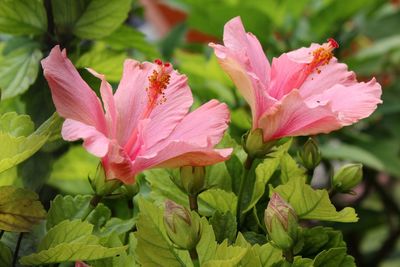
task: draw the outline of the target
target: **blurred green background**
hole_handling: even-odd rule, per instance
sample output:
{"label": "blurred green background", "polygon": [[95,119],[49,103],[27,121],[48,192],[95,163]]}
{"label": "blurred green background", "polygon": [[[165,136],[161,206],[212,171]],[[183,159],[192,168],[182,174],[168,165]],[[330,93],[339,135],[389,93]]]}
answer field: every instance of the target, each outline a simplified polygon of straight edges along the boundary
{"label": "blurred green background", "polygon": [[[383,87],[383,103],[372,116],[355,125],[329,135],[318,136],[324,158],[320,171],[328,175],[336,165],[347,161],[364,163],[364,181],[356,190],[356,196],[338,196],[335,200],[338,208],[345,203],[355,207],[360,217],[360,223],[334,226],[343,229],[350,253],[356,258],[358,266],[400,266],[400,29],[400,1],[366,0],[251,0],[143,0],[139,1],[123,0],[0,0],[0,83],[1,93],[0,114],[10,111],[30,115],[37,127],[55,111],[48,87],[43,77],[39,62],[56,43],[67,49],[68,55],[94,90],[99,89],[99,81],[91,76],[84,68],[89,67],[105,75],[115,88],[120,78],[124,59],[130,57],[140,60],[152,61],[157,58],[170,61],[183,73],[187,75],[195,97],[196,106],[214,97],[225,102],[231,107],[231,120],[230,135],[239,142],[241,135],[251,127],[249,108],[237,92],[229,78],[222,72],[212,51],[208,46],[208,42],[221,42],[224,24],[233,17],[240,16],[247,30],[254,33],[260,40],[270,60],[281,53],[317,42],[321,43],[331,36],[340,43],[340,47],[335,53],[340,60],[348,64],[350,69],[356,72],[359,80],[368,80],[375,76]],[[43,202],[47,203],[59,192],[72,194],[87,193],[91,191],[86,174],[94,172],[98,160],[87,153],[77,144],[68,144],[55,136],[52,141],[26,162],[1,174],[0,185],[11,184],[21,185],[39,191]],[[300,145],[305,141],[299,137],[296,144]]]}

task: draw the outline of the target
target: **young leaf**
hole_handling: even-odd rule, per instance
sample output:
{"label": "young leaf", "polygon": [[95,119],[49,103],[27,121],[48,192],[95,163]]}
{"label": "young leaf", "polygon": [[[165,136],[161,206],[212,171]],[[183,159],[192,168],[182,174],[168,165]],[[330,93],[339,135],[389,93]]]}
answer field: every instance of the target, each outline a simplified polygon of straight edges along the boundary
{"label": "young leaf", "polygon": [[[34,45],[27,44],[19,47],[17,49],[13,50],[0,58],[0,79],[1,99],[5,99],[13,97],[23,93],[35,82],[39,68],[39,62],[42,57],[41,51]],[[3,4],[0,0],[0,6]],[[30,2],[37,2],[34,0]],[[13,2],[12,0],[7,2]],[[0,22],[1,20],[1,14],[0,16]]]}
{"label": "young leaf", "polygon": [[356,266],[354,260],[355,259],[351,256],[346,254],[346,248],[344,247],[342,248],[332,248],[328,250],[325,250],[318,254],[315,258],[313,264],[314,267],[354,267]]}
{"label": "young leaf", "polygon": [[93,226],[89,223],[78,220],[71,221],[65,220],[51,229],[40,243],[38,247],[39,251],[30,255],[21,258],[20,263],[24,265],[37,265],[55,263],[67,261],[75,261],[80,260],[85,261],[111,257],[123,253],[126,249],[126,247],[116,247],[110,248],[100,245],[98,237],[92,234]]}
{"label": "young leaf", "polygon": [[[53,133],[54,130],[57,129],[61,121],[60,117],[55,113],[33,133],[27,136],[20,136],[16,137],[11,135],[7,132],[5,132],[0,128],[0,173],[18,164],[26,159],[32,155],[43,146],[43,145]],[[1,116],[0,121],[4,119],[8,121],[7,117]],[[23,121],[27,123],[25,119]],[[17,126],[21,128],[21,125]]]}
{"label": "young leaf", "polygon": [[180,267],[188,266],[192,266],[192,263],[186,250],[184,256],[175,249],[166,235],[163,220],[163,215],[161,210],[149,202],[143,199],[138,199],[140,212],[137,222],[137,231],[135,234],[137,241],[136,254],[137,260],[141,265],[148,266],[182,266]]}
{"label": "young leaf", "polygon": [[90,0],[85,7],[82,14],[79,19],[75,22],[73,33],[77,36],[83,39],[96,39],[104,37],[111,33],[120,26],[127,17],[130,10],[131,0],[116,0],[112,1],[104,0]]}
{"label": "young leaf", "polygon": [[328,193],[326,190],[315,190],[309,185],[305,184],[304,179],[291,179],[288,183],[279,186],[272,190],[276,192],[290,204],[295,210],[299,218],[304,219],[310,219],[327,221],[346,222],[355,222],[359,220],[353,208],[347,207],[338,212],[330,201]]}
{"label": "young leaf", "polygon": [[31,35],[29,34],[37,35],[42,33],[47,30],[47,20],[46,11],[43,4],[43,0],[15,0],[11,1],[7,0],[0,0],[0,32],[7,33],[15,35]]}
{"label": "young leaf", "polygon": [[17,232],[29,232],[33,225],[46,218],[46,212],[38,199],[38,195],[32,191],[11,186],[2,186],[0,189],[0,228],[1,230]]}

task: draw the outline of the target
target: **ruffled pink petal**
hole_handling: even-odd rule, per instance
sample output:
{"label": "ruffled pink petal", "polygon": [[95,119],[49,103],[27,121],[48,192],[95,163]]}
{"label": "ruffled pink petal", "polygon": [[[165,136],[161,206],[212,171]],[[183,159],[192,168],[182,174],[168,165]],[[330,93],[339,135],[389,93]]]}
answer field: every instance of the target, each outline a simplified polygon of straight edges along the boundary
{"label": "ruffled pink petal", "polygon": [[66,119],[64,122],[61,133],[64,140],[69,141],[75,141],[80,139],[84,139],[83,145],[86,150],[92,154],[98,157],[103,157],[107,154],[110,140],[100,132],[93,126],[88,125],[78,121],[70,119]]}
{"label": "ruffled pink petal", "polygon": [[362,82],[347,86],[338,84],[323,92],[319,95],[316,95],[307,99],[307,103],[312,102],[314,103],[318,101],[321,105],[328,102],[333,112],[338,114],[338,119],[344,127],[354,123],[361,119],[369,116],[377,108],[377,104],[382,103],[381,96],[382,92],[380,84],[373,79],[367,83]]}
{"label": "ruffled pink petal", "polygon": [[239,91],[251,107],[253,118],[253,128],[257,128],[256,122],[263,112],[269,107],[275,103],[275,100],[267,95],[266,89],[269,85],[270,75],[270,66],[259,42],[251,33],[246,33],[239,16],[226,23],[224,30],[224,46],[210,43],[210,46],[214,48],[214,52],[218,59],[221,66],[234,82]]}
{"label": "ruffled pink petal", "polygon": [[69,59],[67,58],[65,50],[61,51],[59,46],[55,46],[51,51],[49,56],[41,61],[44,72],[44,75],[47,80],[51,90],[53,101],[56,107],[57,111],[62,117],[79,121],[85,124],[93,126],[102,133],[106,133],[106,126],[104,114],[101,104],[95,93],[91,89],[81,77]]}
{"label": "ruffled pink petal", "polygon": [[143,140],[147,147],[151,147],[160,141],[168,137],[177,125],[187,114],[190,108],[193,103],[193,99],[191,91],[187,83],[187,77],[172,70],[169,84],[164,91],[165,102],[158,104],[152,111],[149,117],[150,121],[143,134]]}
{"label": "ruffled pink petal", "polygon": [[135,180],[135,175],[132,163],[129,156],[123,149],[116,141],[111,141],[110,144],[108,153],[106,157],[102,158],[102,164],[106,172],[106,176],[108,180],[115,179],[119,180],[126,184],[132,184]]}
{"label": "ruffled pink petal", "polygon": [[288,136],[311,135],[321,133],[327,133],[343,127],[336,115],[332,110],[328,103],[318,106],[311,107],[306,104],[297,89],[291,91],[291,93],[284,97],[281,102],[264,114],[260,120],[259,125],[263,129],[264,141],[267,141]]}
{"label": "ruffled pink petal", "polygon": [[148,85],[148,77],[150,76],[153,69],[153,64],[148,62],[141,63],[135,60],[129,59],[124,62],[124,68],[122,78],[114,96],[115,102],[117,108],[118,118],[117,139],[122,146],[127,142],[136,127],[147,104],[147,96],[146,89]]}
{"label": "ruffled pink petal", "polygon": [[309,75],[299,89],[300,93],[304,99],[317,95],[337,84],[341,84],[347,86],[357,83],[356,78],[354,72],[347,70],[347,65],[342,63],[338,63],[337,58],[332,58],[329,63],[329,64],[319,67],[320,72],[315,71]]}
{"label": "ruffled pink petal", "polygon": [[118,121],[117,122],[118,117],[117,108],[116,110],[115,102],[111,85],[107,82],[104,75],[100,74],[93,70],[89,68],[86,69],[93,75],[101,80],[100,91],[101,96],[104,108],[106,113],[105,114],[107,125],[108,131],[108,136],[111,138],[116,138],[117,125]]}
{"label": "ruffled pink petal", "polygon": [[227,160],[232,152],[232,149],[214,149],[211,147],[200,147],[196,144],[192,144],[188,142],[180,141],[172,141],[156,153],[138,156],[133,163],[133,167],[136,173],[140,172],[143,170],[156,167],[176,167],[189,165],[194,166],[202,166],[215,164]]}

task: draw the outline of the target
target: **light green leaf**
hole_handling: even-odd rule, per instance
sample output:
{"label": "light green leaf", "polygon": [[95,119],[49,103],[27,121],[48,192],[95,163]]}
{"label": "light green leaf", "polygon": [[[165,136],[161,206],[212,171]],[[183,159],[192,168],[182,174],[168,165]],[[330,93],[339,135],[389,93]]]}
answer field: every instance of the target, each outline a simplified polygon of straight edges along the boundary
{"label": "light green leaf", "polygon": [[35,35],[43,33],[47,30],[47,20],[46,11],[43,4],[43,0],[0,0],[0,32],[7,33],[15,35]]}
{"label": "light green leaf", "polygon": [[283,184],[288,182],[289,180],[294,179],[306,179],[306,174],[305,172],[306,170],[298,165],[296,161],[292,158],[290,154],[286,152],[282,156],[280,164],[281,170],[280,178]]}
{"label": "light green leaf", "polygon": [[136,253],[137,261],[142,265],[151,267],[152,266],[179,266],[183,267],[188,266],[193,266],[192,262],[187,251],[182,251],[185,253],[179,253],[168,239],[165,232],[162,210],[158,208],[149,202],[143,199],[138,199],[140,212],[137,222],[137,231],[135,234],[137,241]]}
{"label": "light green leaf", "polygon": [[18,115],[17,113],[13,112],[9,112],[0,116],[0,132],[4,132],[14,137],[24,136],[28,136],[30,134],[34,131],[34,123],[33,123],[28,115]]}
{"label": "light green leaf", "polygon": [[[0,173],[16,165],[25,160],[39,150],[53,133],[56,128],[57,130],[61,121],[60,117],[55,113],[44,123],[34,132],[28,136],[21,136],[15,137],[6,132],[0,131]],[[19,124],[17,128],[24,127],[23,133],[27,128]],[[0,119],[3,118],[8,118],[3,115]],[[27,119],[23,119],[24,122],[27,123]],[[31,123],[28,122],[28,128]],[[22,133],[18,129],[17,132]]]}
{"label": "light green leaf", "polygon": [[237,266],[242,259],[246,254],[248,250],[249,249],[238,246],[229,246],[227,240],[224,241],[224,242],[218,245],[217,245],[215,253],[212,259],[204,263],[202,266],[207,267],[218,267],[233,266]]}
{"label": "light green leaf", "polygon": [[75,261],[80,260],[85,261],[111,257],[123,253],[126,249],[126,247],[116,247],[110,248],[100,245],[99,238],[92,234],[93,226],[87,222],[83,222],[79,220],[70,221],[66,220],[51,228],[38,247],[39,251],[30,255],[21,258],[20,263],[24,265],[37,265],[62,262],[67,261]]}
{"label": "light green leaf", "polygon": [[327,221],[346,222],[355,222],[359,220],[353,208],[347,207],[338,212],[330,201],[328,193],[326,190],[314,190],[311,186],[307,185],[303,179],[292,179],[287,183],[274,188],[272,191],[277,193],[290,204],[295,210],[300,219],[310,219]]}
{"label": "light green leaf", "polygon": [[1,242],[0,243],[0,266],[9,267],[11,266],[12,260],[12,256],[11,249],[7,246]]}
{"label": "light green leaf", "polygon": [[95,39],[105,37],[111,33],[120,26],[127,17],[130,10],[131,0],[116,0],[112,1],[106,0],[90,0],[86,6],[82,14],[75,24],[73,33],[77,36],[84,39]]}
{"label": "light green leaf", "polygon": [[356,267],[356,265],[353,257],[346,254],[346,248],[344,247],[342,248],[332,248],[328,250],[325,250],[318,254],[315,258],[313,264],[314,267]]}
{"label": "light green leaf", "polygon": [[317,227],[303,229],[303,235],[302,233],[304,243],[302,248],[300,254],[306,257],[314,258],[316,254],[323,250],[327,250],[331,248],[342,247],[346,247],[346,243],[343,241],[343,237],[341,232],[328,227],[317,226]]}
{"label": "light green leaf", "polygon": [[154,45],[147,41],[145,35],[141,32],[132,27],[126,25],[122,25],[116,30],[112,34],[101,40],[114,49],[120,50],[131,49],[135,49],[147,56],[148,60],[153,60],[156,58],[160,58],[161,56],[159,52]]}
{"label": "light green leaf", "polygon": [[[39,68],[39,62],[42,57],[41,51],[33,44],[28,44],[19,47],[3,56],[0,56],[0,79],[1,99],[5,99],[13,97],[23,93],[35,82]],[[0,51],[1,54],[4,51]],[[36,0],[31,1],[35,2]]]}
{"label": "light green leaf", "polygon": [[212,227],[209,223],[205,217],[202,217],[200,221],[201,225],[201,236],[196,248],[197,253],[198,253],[200,265],[203,266],[204,263],[212,259],[214,256],[216,252],[217,244],[214,232]]}
{"label": "light green leaf", "polygon": [[76,195],[77,194],[92,194],[93,191],[87,178],[95,174],[96,168],[99,163],[99,159],[87,152],[81,145],[70,147],[68,151],[58,159],[54,163],[49,179],[47,183],[65,193]]}
{"label": "light green leaf", "polygon": [[215,210],[217,210],[223,213],[228,212],[236,216],[237,198],[234,193],[225,191],[220,189],[210,189],[203,192],[199,195],[199,199],[201,204],[202,210],[201,214],[205,216],[211,216]]}
{"label": "light green leaf", "polygon": [[106,47],[105,43],[97,42],[95,46],[88,52],[82,55],[77,61],[75,66],[79,68],[89,68],[93,69],[97,72],[105,75],[106,79],[109,81],[113,81],[115,82],[120,80],[122,75],[123,63],[127,56],[126,52],[116,52],[111,50]]}
{"label": "light green leaf", "polygon": [[36,224],[46,218],[46,212],[38,199],[38,195],[32,191],[11,186],[2,186],[0,189],[0,229],[2,230],[16,232],[29,232],[34,224]]}

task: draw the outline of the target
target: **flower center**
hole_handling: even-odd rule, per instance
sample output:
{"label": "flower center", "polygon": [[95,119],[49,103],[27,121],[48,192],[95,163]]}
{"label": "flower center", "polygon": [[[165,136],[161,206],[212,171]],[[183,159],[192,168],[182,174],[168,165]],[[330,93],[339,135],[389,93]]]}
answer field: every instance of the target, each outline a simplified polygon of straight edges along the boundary
{"label": "flower center", "polygon": [[313,55],[313,60],[309,63],[307,65],[307,74],[311,74],[315,69],[318,73],[322,72],[317,68],[321,66],[327,65],[332,58],[333,56],[333,50],[339,47],[338,43],[333,39],[329,38],[327,42],[323,44],[322,45],[322,46],[311,52],[309,53]]}
{"label": "flower center", "polygon": [[148,96],[148,106],[150,110],[154,108],[155,105],[164,103],[166,100],[164,91],[167,87],[170,81],[170,74],[172,70],[171,64],[167,62],[163,63],[160,59],[156,59],[155,62],[157,65],[157,69],[152,71],[153,72],[148,78],[150,84],[146,89]]}

